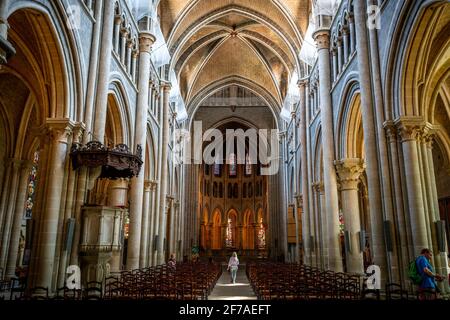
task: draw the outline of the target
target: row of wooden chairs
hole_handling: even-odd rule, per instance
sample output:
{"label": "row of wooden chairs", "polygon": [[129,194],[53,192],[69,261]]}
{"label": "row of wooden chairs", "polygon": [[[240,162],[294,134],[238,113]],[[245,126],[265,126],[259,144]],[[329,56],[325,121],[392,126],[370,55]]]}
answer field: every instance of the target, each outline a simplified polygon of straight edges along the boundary
{"label": "row of wooden chairs", "polygon": [[114,299],[133,300],[147,299],[168,300],[189,300],[206,299],[215,285],[220,276],[222,271],[220,265],[212,263],[200,262],[193,263],[189,262],[178,263],[176,267],[172,268],[166,265],[162,265],[129,271],[123,271],[108,277],[102,282],[91,281],[85,284],[82,289],[70,289],[66,287],[58,288],[55,293],[51,295],[48,288],[40,287],[36,287],[28,290],[23,286],[12,287],[10,290],[9,300],[110,300]]}
{"label": "row of wooden chairs", "polygon": [[[276,299],[287,300],[319,300],[326,299],[355,300],[366,299],[381,300],[382,296],[381,290],[371,290],[366,287],[366,276],[355,275],[327,270],[323,270],[314,267],[292,263],[259,262],[259,263],[251,262],[247,264],[246,270],[247,276],[254,291],[259,299],[268,300]],[[409,300],[411,297],[408,293],[400,284],[392,283],[387,283],[383,295],[386,300]]]}

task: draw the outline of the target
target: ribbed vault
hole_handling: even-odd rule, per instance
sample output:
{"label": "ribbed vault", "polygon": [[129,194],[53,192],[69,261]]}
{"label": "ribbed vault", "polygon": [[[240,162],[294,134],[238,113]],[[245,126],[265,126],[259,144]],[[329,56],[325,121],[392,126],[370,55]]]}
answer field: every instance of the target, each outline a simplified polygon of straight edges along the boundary
{"label": "ribbed vault", "polygon": [[269,93],[279,109],[287,93],[289,80],[294,72],[299,70],[299,54],[308,23],[311,5],[309,0],[261,0],[255,1],[239,0],[212,1],[208,0],[161,0],[158,7],[163,33],[167,41],[172,59],[171,63],[177,76],[181,93],[188,107],[195,107],[192,103],[200,93],[204,95],[204,88],[211,87],[215,83],[231,77],[237,77],[253,83],[258,87],[265,89],[264,95]]}

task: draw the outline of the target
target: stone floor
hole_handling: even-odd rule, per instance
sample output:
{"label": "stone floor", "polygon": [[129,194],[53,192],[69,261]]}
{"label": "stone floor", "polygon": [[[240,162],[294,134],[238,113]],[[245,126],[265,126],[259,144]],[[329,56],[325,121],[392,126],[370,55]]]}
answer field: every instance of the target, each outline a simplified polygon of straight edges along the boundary
{"label": "stone floor", "polygon": [[221,277],[220,277],[210,295],[208,298],[210,300],[256,300],[256,296],[253,291],[246,276],[245,269],[245,264],[240,264],[238,271],[235,285],[231,281],[231,276],[230,272],[226,271],[227,264],[222,264],[223,272]]}

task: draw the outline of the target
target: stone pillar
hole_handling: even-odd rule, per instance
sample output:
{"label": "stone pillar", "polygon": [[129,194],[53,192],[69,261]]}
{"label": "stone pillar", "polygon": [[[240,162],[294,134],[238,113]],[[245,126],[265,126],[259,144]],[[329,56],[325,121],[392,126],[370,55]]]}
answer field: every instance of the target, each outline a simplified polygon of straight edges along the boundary
{"label": "stone pillar", "polygon": [[[370,58],[372,74],[373,94],[373,98],[376,121],[376,127],[378,138],[378,149],[379,159],[381,188],[385,213],[385,219],[394,222],[395,232],[399,234],[399,225],[395,218],[394,206],[394,202],[397,201],[394,197],[393,190],[392,176],[389,159],[389,153],[383,125],[385,121],[385,113],[384,98],[382,86],[380,64],[380,51],[378,45],[377,29],[373,28],[368,29],[369,35]],[[399,283],[402,278],[409,282],[405,274],[407,266],[409,260],[403,259],[399,250],[401,243],[397,243],[397,245],[392,252],[388,252],[389,266],[388,270],[391,270],[390,277],[391,282]],[[368,0],[367,5],[369,6],[375,4],[374,0]],[[399,235],[395,238],[399,240]]]}
{"label": "stone pillar", "polygon": [[317,227],[317,231],[319,238],[320,255],[318,255],[318,266],[321,266],[322,269],[326,270],[330,268],[330,254],[329,243],[327,240],[326,233],[328,229],[328,219],[326,209],[326,198],[324,186],[324,182],[319,182],[315,185],[318,198],[318,204]]}
{"label": "stone pillar", "polygon": [[170,119],[169,112],[169,94],[172,86],[168,83],[163,83],[162,86],[163,91],[162,116],[162,121],[161,125],[162,129],[161,154],[160,190],[159,215],[159,229],[158,227],[159,240],[157,248],[157,260],[159,264],[164,263],[164,238],[166,235],[166,222],[167,218],[166,205],[166,200],[168,169],[167,165],[169,136],[169,123]]}
{"label": "stone pillar", "polygon": [[[334,83],[337,79],[339,74],[338,67],[338,63],[337,48],[335,47],[333,47],[331,51],[332,55],[333,71],[333,81]],[[313,104],[314,106],[314,101]]]}
{"label": "stone pillar", "polygon": [[324,233],[325,241],[328,245],[329,255],[329,267],[335,271],[342,271],[342,260],[340,252],[339,233],[339,209],[338,204],[337,181],[334,165],[334,156],[335,148],[334,144],[332,107],[330,91],[331,84],[330,82],[329,33],[329,29],[319,29],[313,35],[317,44],[318,51],[319,86],[321,101],[321,122],[322,126],[323,164],[323,171],[325,194],[325,208],[328,224],[327,232]]}
{"label": "stone pillar", "polygon": [[381,268],[381,278],[383,283],[389,271],[387,264],[387,258],[383,226],[384,216],[384,209],[382,205],[379,164],[376,145],[378,145],[375,128],[374,107],[372,99],[371,75],[368,45],[368,38],[366,26],[367,21],[364,1],[354,1],[356,41],[361,97],[361,105],[362,121],[364,136],[366,171],[368,186],[371,229],[371,244],[374,263]]}
{"label": "stone pillar", "polygon": [[[405,274],[407,271],[407,262],[418,253],[410,252],[410,246],[409,235],[410,231],[408,227],[407,228],[408,223],[405,217],[405,213],[404,204],[406,204],[406,197],[403,192],[402,187],[402,178],[399,165],[400,161],[398,143],[396,126],[390,121],[384,124],[388,141],[392,166],[392,176],[393,192],[395,203],[395,219],[397,223],[397,236],[399,240],[399,249],[403,268],[402,269]],[[411,281],[405,276],[402,280],[405,287],[409,286]]]}
{"label": "stone pillar", "polygon": [[[3,179],[3,184],[2,188],[0,204],[0,239],[1,241],[4,230],[4,221],[6,214],[8,202],[8,199],[10,195],[10,189],[11,173],[10,166],[11,168],[12,159],[5,159],[4,164],[5,169],[5,173]],[[0,249],[2,247],[1,243],[0,245]]]}
{"label": "stone pillar", "polygon": [[[127,50],[126,63],[126,67],[127,73],[131,75],[131,74],[132,68],[131,70],[132,64],[132,51],[133,42],[130,40],[128,40],[127,43]],[[147,85],[148,87],[148,84]]]}
{"label": "stone pillar", "polygon": [[25,208],[25,201],[27,196],[28,184],[28,180],[33,164],[31,161],[23,161],[21,168],[20,177],[18,185],[18,193],[17,193],[15,210],[10,240],[8,257],[6,271],[6,277],[15,277],[15,269],[17,265],[17,260],[19,248],[20,234]]}
{"label": "stone pillar", "polygon": [[101,39],[101,49],[99,55],[98,77],[97,86],[97,95],[95,111],[94,131],[93,140],[97,140],[103,143],[104,141],[104,136],[107,112],[107,101],[109,82],[110,67],[112,46],[114,11],[114,1],[104,1],[104,11],[102,32]]}
{"label": "stone pillar", "polygon": [[303,237],[302,241],[304,250],[304,262],[307,266],[311,264],[311,258],[310,235],[311,237],[310,224],[311,215],[310,206],[308,169],[307,130],[307,112],[306,108],[307,92],[306,88],[307,84],[307,80],[302,80],[297,84],[299,85],[300,103],[299,107],[300,109],[300,134],[301,156],[300,154],[301,162],[301,180],[303,201],[302,230]]}
{"label": "stone pillar", "polygon": [[[136,83],[137,81],[137,60],[139,56],[139,54],[138,50],[133,50],[132,54],[131,69],[131,75],[132,81]],[[151,100],[149,99],[149,105],[151,104]],[[149,90],[149,92],[152,92],[152,90]],[[150,93],[149,97],[150,98],[150,95],[153,93]]]}
{"label": "stone pillar", "polygon": [[[430,206],[431,207],[430,218],[433,223],[440,220],[439,207],[436,185],[435,173],[432,150],[433,146],[435,131],[439,130],[439,128],[434,128],[430,125],[428,129],[424,132],[423,142],[424,162],[427,162],[426,169],[427,169],[425,173],[428,177],[427,185],[429,189],[428,193]],[[440,274],[444,276],[445,279],[448,279],[447,258],[448,248],[445,244],[446,251],[441,251],[437,254],[438,250],[435,250],[436,271]],[[441,293],[450,293],[449,282],[447,281],[443,281],[437,284],[440,285]],[[447,240],[448,234],[444,235]],[[437,240],[436,234],[435,239]]]}
{"label": "stone pillar", "polygon": [[414,254],[419,254],[421,249],[432,247],[428,240],[427,229],[425,217],[424,201],[421,186],[420,169],[419,164],[417,139],[423,125],[423,120],[420,118],[408,118],[400,118],[395,121],[398,132],[401,138],[401,142],[403,153],[407,194],[408,208],[411,224]]}
{"label": "stone pillar", "polygon": [[150,201],[151,185],[151,181],[145,181],[144,186],[143,212],[142,218],[141,231],[141,238],[140,257],[139,268],[143,268],[147,267],[147,252],[149,224],[150,223],[149,219],[150,215]]}
{"label": "stone pillar", "polygon": [[122,19],[120,15],[116,15],[114,18],[114,37],[113,35],[114,43],[114,50],[117,54],[119,53],[120,35],[120,26],[122,22]]}
{"label": "stone pillar", "polygon": [[349,60],[349,41],[350,43],[349,34],[349,30],[348,26],[344,26],[342,30],[343,36],[343,48],[344,60],[344,64],[346,64]]}
{"label": "stone pillar", "polygon": [[3,39],[7,40],[8,30],[9,26],[7,21],[8,17],[10,0],[4,0],[0,2],[0,35]]}
{"label": "stone pillar", "polygon": [[346,256],[347,272],[361,274],[364,272],[363,265],[363,255],[360,247],[359,234],[361,227],[358,189],[359,177],[364,171],[364,162],[360,159],[344,159],[336,162],[337,171],[339,178],[341,192],[342,210],[344,218],[344,223],[345,231],[348,232],[350,239],[350,248],[346,247]]}
{"label": "stone pillar", "polygon": [[120,56],[120,60],[125,67],[126,61],[126,54],[127,44],[128,30],[124,28],[122,28],[121,31],[121,43]]}
{"label": "stone pillar", "polygon": [[45,196],[44,205],[40,219],[41,224],[39,242],[36,247],[38,251],[37,262],[38,266],[35,286],[48,287],[51,292],[53,288],[53,280],[55,261],[54,262],[59,219],[59,213],[61,209],[62,191],[65,173],[65,163],[67,159],[68,145],[68,140],[74,126],[73,121],[66,119],[52,119],[48,118],[47,123],[51,138],[50,145],[51,143],[47,180],[47,192]]}
{"label": "stone pillar", "polygon": [[6,64],[8,59],[11,55],[15,54],[15,50],[11,43],[7,40],[8,38],[8,30],[9,26],[7,21],[8,17],[10,0],[2,0],[0,3],[0,64]]}
{"label": "stone pillar", "polygon": [[158,213],[156,203],[156,199],[155,194],[156,196],[157,182],[153,180],[150,183],[150,201],[149,205],[150,213],[150,220],[148,236],[148,246],[147,250],[148,260],[148,265],[151,266],[153,265],[154,243],[154,239],[156,234],[157,228],[157,220]]}
{"label": "stone pillar", "polygon": [[352,13],[351,12],[348,16],[349,25],[350,37],[350,52],[353,53],[356,49],[356,41],[355,28],[354,17]]}
{"label": "stone pillar", "polygon": [[344,61],[343,48],[342,39],[343,38],[339,37],[337,39],[337,49],[338,67],[338,73],[340,74],[343,70]]}
{"label": "stone pillar", "polygon": [[20,180],[20,169],[23,161],[16,159],[11,159],[12,165],[11,183],[8,189],[9,195],[8,202],[6,206],[6,213],[3,228],[3,232],[1,240],[0,263],[1,269],[5,270],[7,262],[8,253],[10,241],[11,230],[13,222],[15,209],[16,204],[17,200],[16,198],[18,189],[18,184]]}
{"label": "stone pillar", "polygon": [[[296,262],[300,262],[300,242],[301,240],[299,236],[299,224],[298,213],[299,201],[297,201],[297,197],[300,197],[300,187],[298,184],[297,174],[298,176],[300,174],[297,162],[298,153],[297,155],[298,139],[298,127],[297,116],[295,112],[292,112],[291,115],[292,120],[293,140],[293,150],[291,151],[295,155],[293,159],[294,163],[293,165],[294,171],[294,175],[293,179],[294,183],[294,187],[293,194],[295,199],[294,212],[296,238],[294,258]],[[288,178],[287,173],[286,174],[286,178]]]}
{"label": "stone pillar", "polygon": [[[146,161],[146,146],[147,128],[149,77],[150,79],[150,59],[151,47],[156,38],[151,34],[146,32],[141,32],[139,38],[139,47],[140,51],[139,64],[139,78],[138,87],[139,91],[137,100],[134,147],[135,153],[140,146],[142,149],[142,160],[145,165]],[[131,179],[130,200],[130,232],[128,241],[127,258],[127,270],[137,269],[139,266],[139,260],[141,241],[142,208],[143,202],[144,180],[144,165],[138,176]]]}
{"label": "stone pillar", "polygon": [[[90,56],[88,80],[86,92],[86,100],[84,118],[80,116],[80,119],[84,119],[85,125],[85,133],[83,137],[83,143],[85,144],[91,140],[93,136],[93,121],[94,117],[93,112],[95,98],[97,91],[97,80],[98,70],[99,48],[101,35],[102,23],[101,23],[103,14],[102,10],[103,1],[96,1],[95,6],[96,6],[95,15],[96,22],[94,26]],[[80,169],[77,184],[79,185],[84,184],[86,179],[87,169],[84,167]],[[79,210],[80,204],[77,210]]]}

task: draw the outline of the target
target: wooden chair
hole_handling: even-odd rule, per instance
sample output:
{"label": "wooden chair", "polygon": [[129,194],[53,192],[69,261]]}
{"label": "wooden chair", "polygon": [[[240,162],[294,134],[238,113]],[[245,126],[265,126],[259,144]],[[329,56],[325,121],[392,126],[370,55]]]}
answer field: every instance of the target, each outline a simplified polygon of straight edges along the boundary
{"label": "wooden chair", "polygon": [[399,284],[393,283],[390,283],[386,284],[386,299],[389,300],[409,300],[408,297],[408,291],[402,288],[403,287]]}

